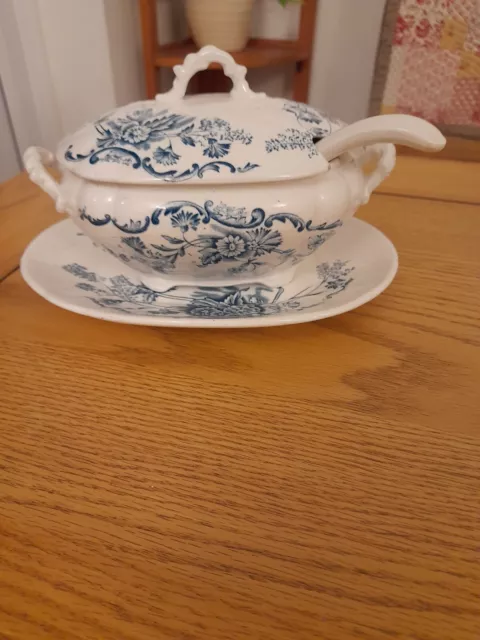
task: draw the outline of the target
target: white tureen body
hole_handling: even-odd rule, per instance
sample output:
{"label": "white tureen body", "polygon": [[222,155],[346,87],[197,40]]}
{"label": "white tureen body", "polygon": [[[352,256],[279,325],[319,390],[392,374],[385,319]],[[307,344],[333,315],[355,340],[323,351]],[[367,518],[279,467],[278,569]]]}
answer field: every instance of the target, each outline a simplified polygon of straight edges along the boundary
{"label": "white tureen body", "polygon": [[[58,211],[67,212],[82,231],[97,245],[143,275],[152,287],[156,281],[169,280],[176,284],[218,284],[253,280],[259,277],[285,278],[285,272],[316,251],[369,197],[371,192],[395,165],[395,148],[389,141],[430,149],[440,149],[445,140],[432,125],[408,116],[379,116],[347,127],[306,105],[250,91],[245,79],[246,68],[236,65],[231,55],[209,46],[187,57],[183,65],[175,68],[176,79],[171,91],[152,100],[128,105],[97,119],[60,143],[55,159],[48,151],[35,147],[26,150],[24,161],[31,178],[54,198]],[[234,84],[230,94],[184,97],[189,78],[213,63],[220,63]],[[62,174],[59,184],[47,173],[43,165],[56,162]],[[372,159],[378,164],[368,177],[361,168]]]}

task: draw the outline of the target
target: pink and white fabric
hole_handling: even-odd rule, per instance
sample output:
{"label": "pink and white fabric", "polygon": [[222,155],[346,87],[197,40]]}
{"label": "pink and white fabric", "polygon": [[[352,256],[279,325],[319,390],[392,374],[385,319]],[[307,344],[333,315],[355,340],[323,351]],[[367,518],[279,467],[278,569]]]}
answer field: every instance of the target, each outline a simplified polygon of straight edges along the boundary
{"label": "pink and white fabric", "polygon": [[417,115],[438,124],[480,126],[480,0],[402,0],[395,27],[390,65],[383,97],[382,112],[386,113],[399,112]]}

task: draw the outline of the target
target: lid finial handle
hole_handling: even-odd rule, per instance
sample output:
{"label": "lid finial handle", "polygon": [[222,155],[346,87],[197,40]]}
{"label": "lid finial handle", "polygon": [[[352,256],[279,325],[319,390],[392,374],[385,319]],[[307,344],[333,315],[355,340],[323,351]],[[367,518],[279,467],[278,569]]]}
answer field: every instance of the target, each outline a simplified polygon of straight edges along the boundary
{"label": "lid finial handle", "polygon": [[249,98],[263,96],[266,94],[253,92],[250,88],[245,78],[247,70],[245,66],[238,65],[230,54],[211,45],[207,45],[197,52],[187,55],[182,65],[176,65],[173,69],[175,76],[176,76],[171,90],[162,94],[157,94],[156,100],[181,100],[185,95],[188,83],[197,72],[208,68],[210,64],[216,62],[222,65],[225,74],[232,80],[233,86],[230,95],[236,98]]}

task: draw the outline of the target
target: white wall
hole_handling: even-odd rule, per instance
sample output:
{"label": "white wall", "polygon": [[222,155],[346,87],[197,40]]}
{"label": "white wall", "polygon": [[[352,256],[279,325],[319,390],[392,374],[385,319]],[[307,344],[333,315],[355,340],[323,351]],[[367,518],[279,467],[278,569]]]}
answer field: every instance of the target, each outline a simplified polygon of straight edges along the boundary
{"label": "white wall", "polygon": [[367,116],[370,92],[384,8],[386,0],[319,0],[313,66],[310,89],[310,103],[348,122],[352,122]]}
{"label": "white wall", "polygon": [[140,99],[144,93],[144,81],[138,4],[138,0],[104,0],[105,17],[112,70],[116,105],[122,105]]}
{"label": "white wall", "polygon": [[[299,5],[291,4],[284,8],[275,0],[259,0],[255,3],[252,24],[252,36],[273,39],[295,39],[297,35],[299,19]],[[274,67],[266,69],[256,69],[249,72],[248,78],[253,90],[262,91],[272,96],[284,96],[289,97],[291,93],[293,72],[294,71],[293,67]]]}
{"label": "white wall", "polygon": [[137,0],[0,0],[0,72],[20,151],[32,144],[39,144],[51,149],[55,147],[61,137],[119,104],[140,99],[143,93],[143,84]]}
{"label": "white wall", "polygon": [[93,119],[115,106],[115,93],[112,64],[111,64],[106,22],[103,2],[94,0],[38,0],[38,5],[42,30],[63,133],[72,132],[86,121]]}
{"label": "white wall", "polygon": [[[0,0],[0,76],[2,80],[4,94],[19,148],[22,149],[38,136],[40,122],[37,117],[33,92],[29,74],[30,70],[24,50],[22,37],[23,31],[19,27],[16,14],[14,0]],[[27,19],[25,27],[27,34],[29,27],[29,19]],[[23,5],[17,5],[21,9]]]}
{"label": "white wall", "polygon": [[20,171],[20,166],[19,157],[7,107],[0,78],[0,183],[11,178]]}

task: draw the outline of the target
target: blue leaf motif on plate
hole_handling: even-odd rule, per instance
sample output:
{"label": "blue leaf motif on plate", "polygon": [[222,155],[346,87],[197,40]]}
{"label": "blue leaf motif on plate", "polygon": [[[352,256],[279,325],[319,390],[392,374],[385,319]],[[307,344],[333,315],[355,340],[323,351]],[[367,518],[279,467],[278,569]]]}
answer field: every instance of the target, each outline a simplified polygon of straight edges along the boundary
{"label": "blue leaf motif on plate", "polygon": [[230,293],[224,296],[220,299],[212,297],[205,297],[191,302],[187,307],[186,311],[189,315],[201,317],[216,318],[248,317],[257,317],[265,314],[265,304],[261,297],[254,295],[248,295],[240,291],[234,293]]}
{"label": "blue leaf motif on plate", "polygon": [[91,282],[96,282],[97,278],[95,273],[89,271],[84,267],[76,263],[72,263],[63,268],[67,271],[79,278],[87,280]]}
{"label": "blue leaf motif on plate", "polygon": [[[95,288],[82,281],[75,283],[75,288],[96,305],[117,313],[131,315],[157,315],[206,318],[216,319],[249,318],[287,313],[293,310],[304,310],[317,307],[334,296],[341,294],[354,279],[352,275],[355,267],[344,261],[337,260],[330,263],[320,263],[316,269],[316,280],[312,280],[308,286],[295,294],[286,296],[283,287],[272,287],[262,284],[220,287],[192,287],[188,288],[172,286],[162,291],[157,291],[143,284],[133,282],[127,277],[123,275],[108,277],[93,273],[96,283]],[[91,273],[83,266],[76,264],[67,264],[62,268],[76,279],[84,280],[84,273]]]}

